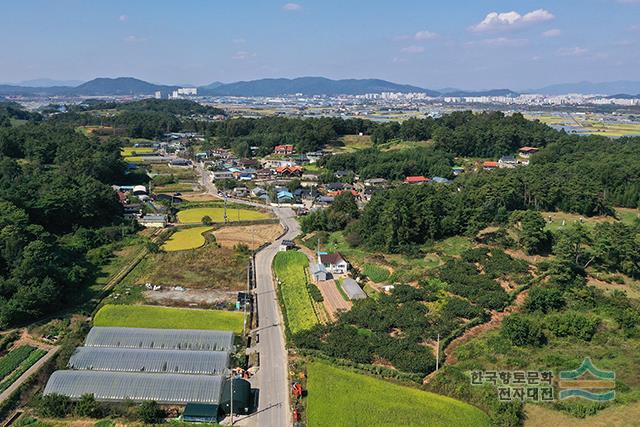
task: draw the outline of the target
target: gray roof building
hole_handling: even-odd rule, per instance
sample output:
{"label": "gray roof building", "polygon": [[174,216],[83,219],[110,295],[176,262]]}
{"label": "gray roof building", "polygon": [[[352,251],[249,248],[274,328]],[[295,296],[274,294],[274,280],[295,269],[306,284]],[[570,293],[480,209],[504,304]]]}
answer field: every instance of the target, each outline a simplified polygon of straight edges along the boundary
{"label": "gray roof building", "polygon": [[155,401],[161,404],[175,404],[198,403],[219,404],[224,380],[223,376],[149,373],[114,372],[71,370],[55,371],[50,378],[44,390],[44,395],[53,394],[59,394],[67,396],[73,399],[78,399],[85,394],[93,394],[97,401]]}
{"label": "gray roof building", "polygon": [[226,374],[230,353],[222,351],[165,350],[118,348],[88,347],[78,347],[70,359],[68,365],[69,369],[103,371],[132,372],[167,373],[221,375]]}
{"label": "gray roof building", "polygon": [[193,330],[177,330],[113,327],[95,327],[90,330],[85,341],[85,347],[102,347],[170,350],[223,351],[233,351],[233,333],[225,331]]}
{"label": "gray roof building", "polygon": [[355,280],[351,278],[345,278],[342,283],[342,288],[347,295],[347,297],[351,300],[359,299],[363,299],[367,297],[366,293],[362,290]]}

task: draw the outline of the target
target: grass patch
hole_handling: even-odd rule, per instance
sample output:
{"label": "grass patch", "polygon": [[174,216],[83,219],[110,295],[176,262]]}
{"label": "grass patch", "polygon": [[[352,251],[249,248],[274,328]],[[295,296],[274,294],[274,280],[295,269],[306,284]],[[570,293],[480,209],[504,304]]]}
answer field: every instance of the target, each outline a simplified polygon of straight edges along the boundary
{"label": "grass patch", "polygon": [[306,269],[308,265],[308,258],[303,252],[288,251],[286,252],[279,252],[275,257],[273,265],[274,271],[280,282],[279,286],[287,322],[287,326],[292,334],[311,328],[319,322],[318,318],[314,310],[311,298],[308,292]]}
{"label": "grass patch", "polygon": [[488,416],[473,406],[451,398],[413,388],[402,386],[364,375],[337,368],[321,362],[312,362],[307,367],[308,382],[307,419],[309,427],[322,426],[440,426],[477,427],[490,425]]}
{"label": "grass patch", "polygon": [[214,227],[205,226],[200,227],[194,227],[180,230],[172,234],[170,238],[163,244],[162,249],[166,251],[176,251],[194,249],[204,246],[206,241],[203,235],[206,232],[211,231]]}
{"label": "grass patch", "polygon": [[128,327],[174,329],[226,330],[241,333],[243,326],[243,312],[235,312],[216,310],[191,309],[137,305],[104,305],[96,314],[94,320],[94,326]]}
{"label": "grass patch", "polygon": [[186,251],[175,251],[156,254],[147,257],[148,261],[142,268],[141,274],[136,278],[135,283],[140,285],[149,282],[155,285],[172,286],[179,285],[187,288],[206,289],[213,289],[228,292],[232,292],[244,289],[246,285],[246,270],[249,258],[247,254],[241,254],[231,248],[222,248],[212,244],[197,249]]}
{"label": "grass patch", "polygon": [[597,223],[608,222],[616,222],[615,218],[607,216],[600,216],[588,217],[577,214],[575,214],[564,212],[541,212],[542,217],[545,219],[546,223],[545,229],[552,232],[557,232],[577,223],[581,223],[588,227],[594,227]]}
{"label": "grass patch", "polygon": [[628,208],[616,208],[616,213],[620,220],[622,222],[627,225],[632,225],[636,221],[640,219],[640,210],[636,209]]}
{"label": "grass patch", "polygon": [[367,263],[363,265],[362,272],[371,280],[376,283],[380,283],[385,281],[389,279],[390,273],[388,269],[382,266],[375,264]]}
{"label": "grass patch", "polygon": [[343,288],[342,289],[343,279],[341,278],[337,280],[335,280],[335,284],[340,294],[345,301],[349,301],[349,299]]}
{"label": "grass patch", "polygon": [[[224,208],[220,207],[200,207],[198,208],[192,208],[184,210],[178,212],[177,217],[179,222],[184,223],[201,223],[203,216],[209,216],[213,222],[224,222]],[[268,214],[259,211],[246,209],[237,209],[227,208],[227,218],[229,222],[258,220],[271,218]]]}
{"label": "grass patch", "polygon": [[170,183],[170,184],[154,186],[154,192],[159,193],[171,193],[182,192],[180,193],[189,192],[194,192],[194,182],[177,182],[175,183]]}

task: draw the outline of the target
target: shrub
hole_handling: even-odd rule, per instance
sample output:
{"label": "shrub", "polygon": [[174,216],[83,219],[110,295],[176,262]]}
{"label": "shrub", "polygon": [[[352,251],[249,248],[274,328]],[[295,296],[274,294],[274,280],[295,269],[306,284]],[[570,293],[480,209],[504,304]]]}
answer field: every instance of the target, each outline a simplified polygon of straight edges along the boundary
{"label": "shrub", "polygon": [[524,304],[524,309],[528,312],[540,311],[544,313],[554,310],[558,310],[565,306],[565,302],[564,297],[561,291],[555,288],[534,287],[530,289]]}
{"label": "shrub", "polygon": [[164,412],[155,401],[148,401],[142,403],[138,409],[138,416],[144,423],[149,424],[157,424],[162,420],[164,416]]}
{"label": "shrub", "polygon": [[518,346],[524,346],[528,345],[535,346],[539,346],[545,343],[545,337],[539,325],[533,321],[519,314],[513,314],[513,315],[506,317],[503,322],[501,331],[503,335],[510,340],[513,345]]}
{"label": "shrub", "polygon": [[589,317],[579,313],[573,312],[570,312],[547,317],[545,322],[549,330],[558,337],[575,337],[586,341],[590,341],[597,330],[600,320],[596,318]]}
{"label": "shrub", "polygon": [[69,397],[55,393],[42,396],[38,405],[38,411],[42,416],[50,418],[65,418],[71,411],[72,407],[72,403]]}
{"label": "shrub", "polygon": [[323,302],[324,300],[321,292],[316,285],[312,284],[313,283],[308,283],[308,287],[309,293],[312,299],[316,302]]}
{"label": "shrub", "polygon": [[95,399],[93,394],[84,394],[76,404],[74,409],[75,414],[81,417],[85,417],[98,418],[102,417],[102,408],[98,402]]}
{"label": "shrub", "polygon": [[202,217],[201,222],[205,225],[209,225],[213,224],[213,222],[211,217],[207,215],[206,215]]}

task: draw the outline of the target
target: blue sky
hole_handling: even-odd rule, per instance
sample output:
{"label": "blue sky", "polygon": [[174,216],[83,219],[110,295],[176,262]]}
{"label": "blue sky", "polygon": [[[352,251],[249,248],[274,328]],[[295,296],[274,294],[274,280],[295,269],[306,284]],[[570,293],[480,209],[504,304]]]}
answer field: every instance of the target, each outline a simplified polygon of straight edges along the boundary
{"label": "blue sky", "polygon": [[218,80],[226,82],[267,77],[325,76],[332,78],[379,78],[431,88],[455,87],[472,89],[499,88],[525,89],[556,83],[586,80],[607,81],[640,78],[640,0],[551,0],[547,1],[451,0],[446,1],[372,0],[302,0],[293,2],[264,0],[22,0],[3,3],[0,22],[0,81],[9,82],[38,78],[87,80],[99,76],[133,76],[153,82],[179,84],[205,84]]}

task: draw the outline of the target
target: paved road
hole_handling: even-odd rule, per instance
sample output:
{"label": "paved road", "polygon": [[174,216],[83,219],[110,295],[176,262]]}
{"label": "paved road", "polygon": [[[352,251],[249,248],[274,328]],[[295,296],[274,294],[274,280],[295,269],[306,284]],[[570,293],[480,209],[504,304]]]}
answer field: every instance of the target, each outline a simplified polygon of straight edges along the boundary
{"label": "paved road", "polygon": [[[259,342],[256,346],[260,359],[260,369],[252,380],[253,386],[259,389],[259,405],[257,413],[240,421],[241,425],[251,425],[255,423],[261,427],[278,427],[291,425],[291,417],[289,405],[288,368],[288,358],[285,346],[284,326],[273,278],[272,263],[282,239],[292,239],[299,234],[300,228],[292,209],[275,207],[273,211],[287,231],[283,236],[256,254],[256,287],[255,292],[257,296]],[[196,169],[201,176],[203,185],[212,195],[217,195],[216,189],[208,177],[208,173],[196,163]],[[249,202],[234,199],[233,202],[255,205]],[[270,206],[257,205],[265,209]]]}
{"label": "paved road", "polygon": [[[287,374],[288,368],[287,353],[285,349],[284,328],[272,274],[272,261],[278,250],[279,240],[259,252],[256,256],[256,291],[258,304],[259,342],[256,347],[260,355],[260,368],[255,379],[260,391],[260,399],[258,411],[258,426],[285,426],[290,425],[290,415],[288,399],[288,381]],[[283,238],[292,240],[299,232],[299,226],[292,210],[288,208],[275,208],[274,211],[284,225],[288,229]]]}

